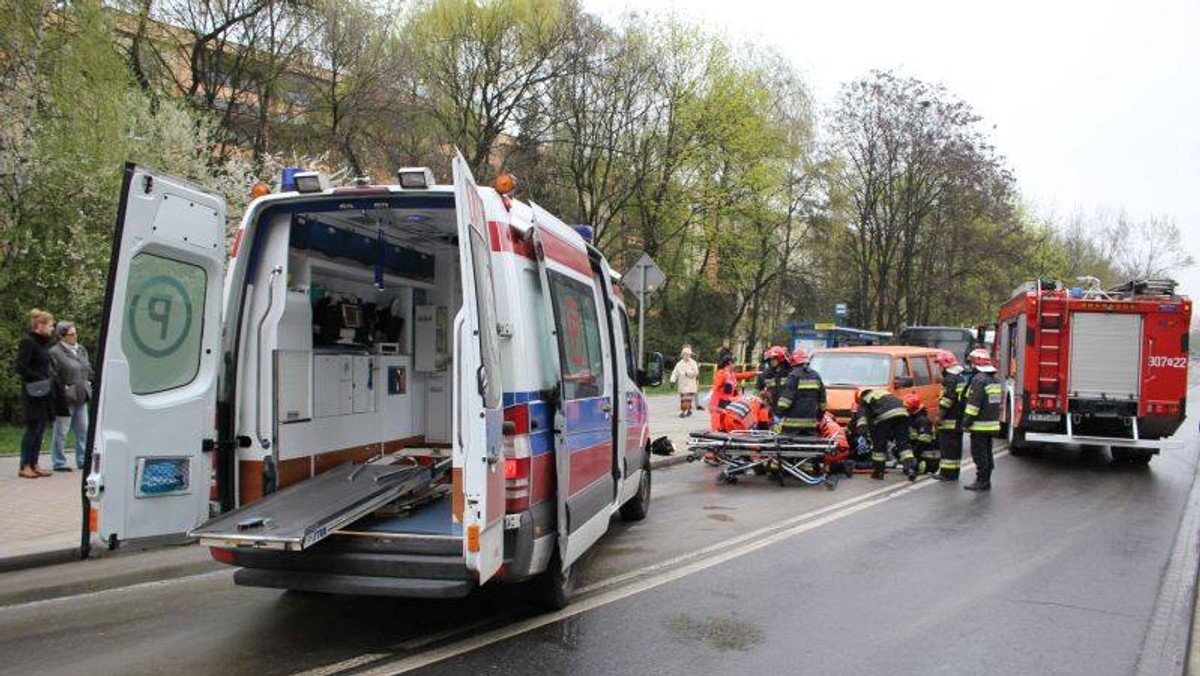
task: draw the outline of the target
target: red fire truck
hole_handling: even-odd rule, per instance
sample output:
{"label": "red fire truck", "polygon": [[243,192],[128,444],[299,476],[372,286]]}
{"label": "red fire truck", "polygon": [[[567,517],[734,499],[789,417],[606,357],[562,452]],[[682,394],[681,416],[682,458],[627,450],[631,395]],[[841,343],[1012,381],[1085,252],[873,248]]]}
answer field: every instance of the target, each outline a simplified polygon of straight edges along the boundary
{"label": "red fire truck", "polygon": [[1038,445],[1063,443],[1110,446],[1114,460],[1146,465],[1158,451],[1179,445],[1168,440],[1184,420],[1187,389],[1188,347],[1191,300],[1175,293],[1175,283],[1170,280],[1136,281],[1105,291],[1094,278],[1081,278],[1089,288],[1064,289],[1060,283],[1043,280],[1022,286],[999,310],[996,346],[999,372],[1007,384],[1002,416],[1012,454],[1020,454]]}

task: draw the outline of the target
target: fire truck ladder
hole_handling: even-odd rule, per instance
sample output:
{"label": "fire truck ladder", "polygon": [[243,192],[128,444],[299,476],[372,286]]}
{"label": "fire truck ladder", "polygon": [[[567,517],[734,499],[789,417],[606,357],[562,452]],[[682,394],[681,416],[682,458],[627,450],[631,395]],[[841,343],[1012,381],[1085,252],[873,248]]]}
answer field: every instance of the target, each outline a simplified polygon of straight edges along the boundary
{"label": "fire truck ladder", "polygon": [[1061,388],[1063,333],[1066,322],[1066,303],[1063,297],[1039,291],[1036,317],[1037,327],[1034,333],[1034,339],[1037,358],[1037,397],[1041,400],[1058,400]]}

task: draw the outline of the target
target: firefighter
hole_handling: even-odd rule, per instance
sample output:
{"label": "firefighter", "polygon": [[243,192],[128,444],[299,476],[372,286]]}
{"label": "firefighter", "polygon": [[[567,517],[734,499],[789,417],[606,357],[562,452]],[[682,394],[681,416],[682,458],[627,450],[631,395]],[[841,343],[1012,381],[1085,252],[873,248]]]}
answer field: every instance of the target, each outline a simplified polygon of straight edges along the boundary
{"label": "firefighter", "polygon": [[825,412],[826,394],[824,385],[818,373],[809,366],[809,357],[802,348],[797,348],[792,355],[792,367],[783,388],[777,393],[778,398],[774,403],[774,411],[781,418],[778,432],[810,436],[816,434],[818,423]]}
{"label": "firefighter", "polygon": [[942,389],[939,401],[939,418],[937,439],[940,456],[939,472],[933,475],[935,479],[946,481],[957,481],[961,466],[963,439],[960,426],[967,380],[957,359],[951,351],[941,350],[936,359],[942,371]]}
{"label": "firefighter", "polygon": [[775,402],[778,393],[784,385],[791,368],[786,350],[781,346],[772,346],[763,352],[764,367],[756,379],[756,390],[759,396],[769,402]]}
{"label": "firefighter", "polygon": [[994,464],[992,438],[1000,432],[999,414],[1003,395],[1003,386],[997,378],[995,368],[987,351],[983,349],[975,349],[967,357],[975,372],[971,378],[965,394],[962,423],[962,429],[970,434],[971,455],[976,467],[976,481],[963,488],[973,491],[990,491],[990,479]]}
{"label": "firefighter", "polygon": [[905,394],[902,400],[909,417],[909,443],[918,462],[918,473],[937,473],[940,457],[937,450],[934,446],[933,425],[920,396],[913,391]]}
{"label": "firefighter", "polygon": [[869,433],[871,444],[871,458],[873,465],[872,479],[883,480],[887,458],[887,447],[889,442],[894,443],[894,451],[902,463],[906,474],[911,480],[915,480],[917,464],[909,446],[908,431],[908,416],[901,400],[884,388],[874,388],[861,391],[857,398],[853,424],[855,429],[861,433]]}

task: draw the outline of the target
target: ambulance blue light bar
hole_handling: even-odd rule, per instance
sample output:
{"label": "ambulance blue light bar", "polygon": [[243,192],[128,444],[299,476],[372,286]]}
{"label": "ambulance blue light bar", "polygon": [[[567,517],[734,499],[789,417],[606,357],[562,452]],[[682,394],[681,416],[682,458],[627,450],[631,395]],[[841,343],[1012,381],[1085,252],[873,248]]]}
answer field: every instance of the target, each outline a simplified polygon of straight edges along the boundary
{"label": "ambulance blue light bar", "polygon": [[594,242],[594,231],[593,226],[578,224],[570,226],[589,244]]}

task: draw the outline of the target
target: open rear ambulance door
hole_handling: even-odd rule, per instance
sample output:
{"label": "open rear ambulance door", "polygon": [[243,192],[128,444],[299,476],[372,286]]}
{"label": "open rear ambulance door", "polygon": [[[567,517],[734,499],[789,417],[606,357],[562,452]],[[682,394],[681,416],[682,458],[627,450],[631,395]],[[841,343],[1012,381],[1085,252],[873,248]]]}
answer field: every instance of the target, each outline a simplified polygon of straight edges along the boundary
{"label": "open rear ambulance door", "polygon": [[454,399],[453,469],[463,488],[463,510],[464,554],[468,568],[476,570],[480,584],[493,577],[503,563],[504,481],[502,446],[502,385],[490,248],[484,204],[469,168],[460,153],[456,153],[453,166],[463,297],[462,311],[454,329],[456,382]]}
{"label": "open rear ambulance door", "polygon": [[555,421],[556,494],[559,555],[564,568],[570,566],[607,531],[616,496],[616,479],[614,475],[613,402],[609,368],[611,361],[606,307],[586,251],[550,230],[547,225],[556,222],[562,232],[570,228],[538,206],[531,204],[535,247],[548,320],[553,321],[552,352],[555,356],[558,376],[558,404]]}
{"label": "open rear ambulance door", "polygon": [[93,469],[87,479],[87,495],[98,514],[97,534],[113,548],[122,540],[183,535],[208,517],[217,371],[221,331],[220,310],[225,245],[224,238],[226,207],[223,198],[187,183],[132,164],[126,164],[97,360],[95,417],[89,435]]}

